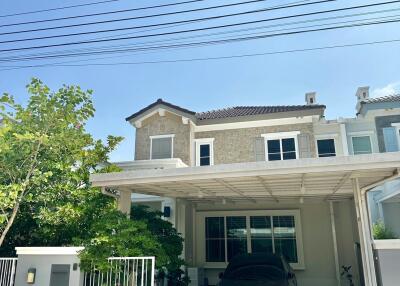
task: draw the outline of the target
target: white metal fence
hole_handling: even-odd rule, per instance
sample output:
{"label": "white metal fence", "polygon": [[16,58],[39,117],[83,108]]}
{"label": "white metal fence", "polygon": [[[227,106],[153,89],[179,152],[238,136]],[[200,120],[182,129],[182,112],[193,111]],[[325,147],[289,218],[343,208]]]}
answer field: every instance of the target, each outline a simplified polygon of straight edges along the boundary
{"label": "white metal fence", "polygon": [[106,272],[102,272],[94,269],[89,273],[85,273],[84,278],[84,286],[154,286],[155,266],[155,257],[112,257],[107,260],[111,268]]}
{"label": "white metal fence", "polygon": [[0,286],[14,286],[15,280],[15,273],[17,262],[17,258],[0,258]]}

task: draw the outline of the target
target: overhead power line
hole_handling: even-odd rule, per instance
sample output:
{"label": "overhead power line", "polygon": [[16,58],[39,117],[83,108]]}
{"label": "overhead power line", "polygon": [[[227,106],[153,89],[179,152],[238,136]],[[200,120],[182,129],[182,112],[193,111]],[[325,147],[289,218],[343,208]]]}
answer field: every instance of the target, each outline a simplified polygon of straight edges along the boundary
{"label": "overhead power line", "polygon": [[381,5],[385,5],[400,2],[400,0],[394,1],[363,5],[327,10],[298,14],[284,16],[259,20],[236,23],[217,26],[186,30],[153,34],[142,35],[126,37],[113,38],[109,39],[93,40],[88,40],[55,44],[25,47],[14,48],[4,49],[0,50],[0,52],[21,51],[47,48],[67,46],[75,45],[90,44],[104,42],[108,42],[135,39],[178,34],[201,31],[224,28],[259,23],[287,19],[308,16],[323,14],[342,11],[351,10],[375,6]]}
{"label": "overhead power line", "polygon": [[[269,11],[289,8],[293,8],[297,7],[323,3],[337,1],[335,0],[320,0],[315,2],[298,4],[280,6],[272,8],[266,8],[234,13],[194,19],[184,20],[172,22],[153,24],[119,29],[115,29],[98,31],[96,33],[111,31],[117,30],[115,31],[130,29],[137,29],[168,25],[184,23],[196,22],[200,21],[220,19],[230,17],[240,16],[257,13],[265,12]],[[148,15],[146,16],[132,17],[100,21],[75,24],[32,29],[7,32],[0,33],[0,35],[11,35],[32,32],[46,31],[51,30],[78,27],[101,24],[106,24],[124,21],[141,19],[149,17],[153,17],[153,15]],[[396,2],[400,2],[398,1],[393,1],[389,3]],[[76,35],[74,34],[68,34],[71,35]]]}
{"label": "overhead power line", "polygon": [[[292,2],[286,5],[268,7],[263,9],[253,10],[239,13],[231,14],[226,14],[218,16],[185,20],[176,22],[156,24],[137,26],[131,27],[100,30],[74,33],[57,35],[45,36],[29,38],[17,39],[4,41],[0,41],[0,44],[9,43],[22,42],[27,41],[48,39],[59,38],[84,35],[105,33],[128,30],[134,30],[146,28],[162,27],[167,26],[176,26],[196,22],[198,22],[223,18],[236,16],[246,14],[250,14],[278,10],[310,5],[324,3],[324,2],[337,1],[335,0],[321,0],[323,1],[313,2],[302,1]],[[0,36],[12,34],[15,32],[6,32],[4,33],[0,33]]]}
{"label": "overhead power line", "polygon": [[210,61],[231,59],[240,58],[255,57],[272,55],[305,52],[343,48],[362,46],[375,45],[393,43],[400,43],[400,39],[391,39],[393,40],[388,40],[367,42],[348,44],[326,46],[307,48],[276,51],[266,52],[260,53],[244,54],[228,56],[198,58],[182,59],[164,60],[152,61],[130,62],[106,63],[73,64],[54,63],[46,64],[35,65],[15,66],[0,66],[7,68],[0,71],[6,71],[10,70],[27,68],[50,67],[76,67],[99,66],[109,66],[132,65],[157,64],[170,63],[179,63],[201,61]]}
{"label": "overhead power line", "polygon": [[25,15],[38,13],[54,11],[58,10],[62,10],[81,7],[88,6],[90,6],[108,3],[113,2],[117,2],[122,0],[105,0],[103,1],[93,2],[89,3],[74,5],[46,9],[31,11],[17,13],[2,15],[0,15],[0,19],[1,18],[16,16]]}
{"label": "overhead power line", "polygon": [[[399,11],[400,8],[396,9],[384,10],[378,11],[352,14],[330,17],[283,23],[265,26],[253,27],[242,29],[212,33],[198,35],[167,39],[124,45],[99,47],[97,48],[92,48],[68,50],[59,52],[49,52],[24,55],[4,58],[5,57],[0,58],[0,62],[24,61],[61,58],[68,57],[73,57],[92,56],[100,54],[107,54],[130,53],[146,51],[146,48],[154,52],[158,48],[153,44],[165,44],[169,42],[171,44],[187,44],[178,41],[188,39],[215,36],[255,30],[288,26],[337,19],[374,14],[381,12],[395,11]],[[382,20],[392,18],[400,18],[399,14],[393,15],[346,21],[312,25],[306,26],[280,29],[266,31],[270,33],[299,29],[307,29],[311,28],[336,25],[362,22],[376,20]],[[237,36],[259,35],[263,32],[258,32],[239,35]],[[164,50],[169,49],[162,46],[160,47]],[[177,49],[180,47],[172,47],[171,49]]]}
{"label": "overhead power line", "polygon": [[239,42],[262,39],[300,34],[333,30],[349,28],[375,25],[391,23],[400,22],[400,16],[396,19],[392,20],[380,21],[376,21],[363,23],[343,25],[330,27],[310,29],[293,31],[285,32],[281,33],[265,34],[254,36],[249,36],[237,38],[232,38],[219,40],[198,42],[194,42],[181,44],[169,45],[158,46],[148,47],[142,48],[130,49],[130,51],[150,51],[156,49],[169,49],[186,48],[199,46],[212,45],[232,43]]}
{"label": "overhead power line", "polygon": [[[15,23],[0,25],[0,29],[2,27],[18,26],[22,25],[43,23],[50,22],[83,18],[98,16],[117,14],[128,12],[132,12],[136,11],[145,10],[164,7],[173,6],[197,2],[208,1],[206,0],[191,0],[193,1],[188,1],[161,5],[144,7],[128,9],[119,10],[88,14],[72,16],[57,18],[47,19],[32,21]],[[129,19],[138,19],[149,18],[179,14],[195,12],[231,7],[250,4],[255,3],[268,1],[270,0],[252,0],[248,1],[243,1],[229,4],[219,5],[207,7],[192,9],[183,10],[179,11],[149,15],[135,17]]]}

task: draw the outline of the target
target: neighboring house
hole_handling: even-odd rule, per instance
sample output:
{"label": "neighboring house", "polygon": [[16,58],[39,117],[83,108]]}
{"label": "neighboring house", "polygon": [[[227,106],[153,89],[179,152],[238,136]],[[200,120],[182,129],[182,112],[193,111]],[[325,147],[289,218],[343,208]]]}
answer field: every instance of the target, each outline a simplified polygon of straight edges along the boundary
{"label": "neighboring house", "polygon": [[224,269],[231,258],[241,253],[272,252],[285,255],[295,270],[300,285],[312,286],[345,284],[340,275],[341,265],[351,265],[356,285],[376,285],[369,220],[365,198],[366,192],[395,177],[400,166],[400,153],[380,154],[386,151],[399,151],[393,140],[398,139],[399,131],[396,122],[400,122],[400,97],[392,97],[392,101],[385,99],[370,99],[368,87],[357,90],[357,118],[349,119],[326,120],[324,116],[325,105],[316,104],[316,93],[306,93],[306,105],[272,106],[240,106],[198,113],[166,102],[161,99],[128,117],[127,121],[136,128],[135,161],[119,163],[125,172],[93,175],[91,179],[95,186],[119,191],[119,209],[129,214],[131,203],[144,203],[167,212],[166,219],[172,222],[185,239],[184,256],[187,266],[201,269],[191,273],[192,285],[203,285],[200,273],[204,273],[211,285],[216,285],[219,273]]}

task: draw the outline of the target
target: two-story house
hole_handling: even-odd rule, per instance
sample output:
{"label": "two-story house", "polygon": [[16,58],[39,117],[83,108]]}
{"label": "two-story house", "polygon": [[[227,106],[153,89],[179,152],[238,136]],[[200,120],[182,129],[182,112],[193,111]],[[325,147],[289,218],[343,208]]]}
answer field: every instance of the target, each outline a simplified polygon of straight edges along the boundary
{"label": "two-story house", "polygon": [[368,89],[362,87],[357,91],[359,116],[353,119],[326,120],[324,116],[325,106],[316,103],[316,93],[307,93],[305,105],[273,106],[241,106],[203,112],[195,112],[164,101],[160,99],[125,119],[136,128],[135,161],[119,163],[124,172],[92,175],[93,186],[101,187],[106,195],[110,189],[117,191],[120,210],[129,214],[132,203],[144,203],[165,211],[165,217],[172,222],[185,239],[183,257],[190,268],[191,285],[202,285],[205,277],[212,286],[218,282],[218,275],[235,255],[244,253],[271,252],[285,255],[295,270],[299,285],[316,286],[346,283],[340,275],[342,265],[351,266],[356,285],[376,285],[371,233],[366,199],[368,191],[396,177],[400,162],[400,153],[384,153],[395,150],[387,128],[395,128],[397,141],[400,110],[381,103],[382,99],[369,99]]}

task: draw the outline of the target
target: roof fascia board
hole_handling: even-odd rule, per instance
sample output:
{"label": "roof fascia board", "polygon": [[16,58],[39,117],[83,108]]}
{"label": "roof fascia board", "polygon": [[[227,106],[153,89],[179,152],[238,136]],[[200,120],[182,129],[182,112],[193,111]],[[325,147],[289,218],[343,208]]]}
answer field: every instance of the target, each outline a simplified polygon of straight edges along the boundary
{"label": "roof fascia board", "polygon": [[272,126],[287,125],[298,124],[313,123],[313,116],[306,116],[304,117],[300,117],[282,118],[262,120],[246,121],[227,123],[218,124],[204,125],[200,125],[194,126],[194,131],[197,132],[215,131],[224,130],[238,129],[249,128],[263,127]]}
{"label": "roof fascia board", "polygon": [[151,183],[162,182],[196,180],[254,176],[286,175],[291,174],[345,172],[372,170],[391,168],[398,169],[400,158],[400,152],[393,152],[389,154],[380,153],[352,156],[333,157],[321,158],[316,159],[312,158],[272,162],[259,162],[241,163],[209,166],[205,167],[191,167],[175,169],[133,171],[116,173],[98,174],[92,174],[90,179],[94,186],[100,187],[104,186],[107,187]]}
{"label": "roof fascia board", "polygon": [[389,109],[378,109],[368,110],[368,112],[363,116],[366,118],[372,118],[372,119],[376,117],[383,116],[398,115],[400,111],[400,108],[391,108]]}
{"label": "roof fascia board", "polygon": [[195,123],[196,119],[192,114],[182,112],[182,111],[175,109],[165,105],[162,103],[160,103],[139,115],[128,120],[133,126],[136,122],[141,122],[145,120],[158,113],[162,113],[162,110],[168,111],[169,113],[186,118],[187,118]]}
{"label": "roof fascia board", "polygon": [[393,101],[389,102],[371,102],[373,103],[363,102],[361,103],[359,113],[362,114],[366,115],[370,113],[377,112],[381,112],[394,110],[398,110],[400,106],[400,102],[398,101]]}

